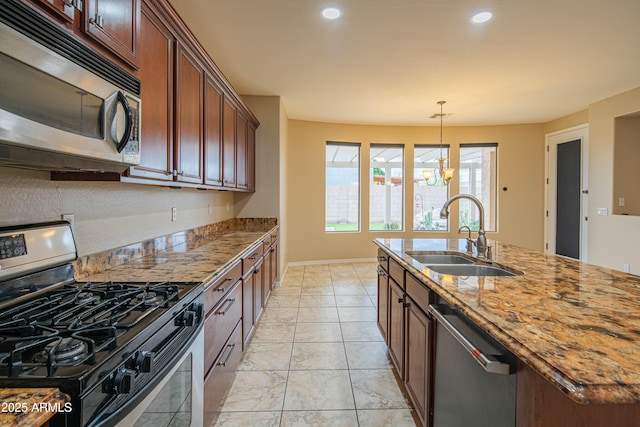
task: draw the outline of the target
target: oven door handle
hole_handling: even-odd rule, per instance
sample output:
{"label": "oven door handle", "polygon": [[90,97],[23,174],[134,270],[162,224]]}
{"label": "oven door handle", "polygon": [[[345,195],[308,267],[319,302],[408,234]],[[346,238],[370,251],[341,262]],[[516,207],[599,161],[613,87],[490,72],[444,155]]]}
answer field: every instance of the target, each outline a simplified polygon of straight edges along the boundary
{"label": "oven door handle", "polygon": [[225,301],[229,303],[224,310],[219,310],[215,312],[215,315],[226,315],[230,308],[236,301],[235,297],[230,299],[228,299]]}

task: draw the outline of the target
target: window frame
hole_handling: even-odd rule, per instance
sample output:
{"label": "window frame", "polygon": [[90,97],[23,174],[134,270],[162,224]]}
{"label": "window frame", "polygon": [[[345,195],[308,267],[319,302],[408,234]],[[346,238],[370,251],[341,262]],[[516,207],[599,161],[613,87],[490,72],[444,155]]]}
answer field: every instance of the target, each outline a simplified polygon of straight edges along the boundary
{"label": "window frame", "polygon": [[[361,188],[362,176],[362,143],[357,142],[325,141],[325,187],[324,185],[325,192],[325,204],[324,208],[325,212],[324,219],[325,227],[325,233],[333,234],[334,233],[340,234],[345,233],[358,233],[362,231],[362,192]],[[357,181],[356,183],[358,192],[357,197],[357,214],[355,215],[357,219],[356,228],[355,230],[351,230],[347,229],[343,230],[330,230],[328,226],[328,209],[329,205],[328,196],[328,173],[327,148],[330,146],[334,146],[353,147],[357,148]],[[349,214],[347,214],[347,225],[349,218]],[[338,162],[346,164],[349,162]],[[347,199],[347,204],[350,202]]]}
{"label": "window frame", "polygon": [[[491,170],[489,179],[490,179],[492,187],[488,198],[493,199],[490,204],[482,203],[485,210],[485,231],[490,232],[498,232],[499,227],[498,222],[498,188],[499,166],[499,142],[485,142],[483,143],[461,143],[459,146],[459,169],[458,174],[459,184],[458,189],[460,194],[462,194],[460,187],[462,183],[461,174],[464,168],[463,157],[463,150],[466,148],[495,148],[495,167]],[[462,226],[460,219],[458,217],[458,227]],[[477,197],[475,193],[470,191],[469,194]],[[459,208],[459,217],[463,209]],[[470,178],[470,189],[471,187],[471,176]],[[478,197],[481,201],[483,200]]]}

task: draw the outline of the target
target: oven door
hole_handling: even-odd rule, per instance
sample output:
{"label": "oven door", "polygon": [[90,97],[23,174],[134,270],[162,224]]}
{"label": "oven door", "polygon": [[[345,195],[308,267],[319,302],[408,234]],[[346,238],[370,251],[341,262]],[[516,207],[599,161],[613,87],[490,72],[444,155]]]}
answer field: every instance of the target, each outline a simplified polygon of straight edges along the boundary
{"label": "oven door", "polygon": [[199,427],[203,425],[203,404],[204,352],[204,333],[202,327],[196,338],[190,347],[163,379],[149,392],[147,396],[118,423],[117,427],[162,427],[172,425]]}

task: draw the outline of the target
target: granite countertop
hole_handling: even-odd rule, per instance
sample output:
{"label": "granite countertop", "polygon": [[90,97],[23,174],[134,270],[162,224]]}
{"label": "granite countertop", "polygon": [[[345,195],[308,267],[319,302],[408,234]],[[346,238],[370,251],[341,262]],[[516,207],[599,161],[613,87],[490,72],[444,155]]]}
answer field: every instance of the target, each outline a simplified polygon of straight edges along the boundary
{"label": "granite countertop", "polygon": [[[58,412],[67,410],[65,407],[65,403],[70,402],[70,398],[66,394],[62,393],[56,388],[38,388],[34,389],[26,388],[19,389],[15,388],[7,389],[0,389],[0,427],[12,427],[16,426],[25,427],[35,427],[40,426],[45,423],[54,415]],[[67,409],[71,411],[71,406]]]}
{"label": "granite countertop", "polygon": [[522,271],[525,275],[509,277],[469,277],[445,275],[434,272],[407,255],[406,251],[465,251],[465,240],[425,239],[376,239],[374,243],[386,250],[408,270],[425,283],[446,301],[459,307],[463,313],[500,342],[524,362],[558,387],[573,400],[582,403],[640,403],[640,277],[494,241],[489,243],[493,248],[493,262]]}
{"label": "granite countertop", "polygon": [[[130,281],[134,282],[161,281],[200,282],[207,284],[223,273],[244,255],[246,251],[259,242],[269,233],[275,230],[277,226],[265,224],[249,227],[233,228],[222,232],[212,233],[196,239],[189,239],[162,250],[140,257],[133,256],[125,262],[102,271],[88,273],[80,276],[76,275],[78,281]],[[123,248],[119,250],[109,251],[108,258],[131,256],[132,248]]]}

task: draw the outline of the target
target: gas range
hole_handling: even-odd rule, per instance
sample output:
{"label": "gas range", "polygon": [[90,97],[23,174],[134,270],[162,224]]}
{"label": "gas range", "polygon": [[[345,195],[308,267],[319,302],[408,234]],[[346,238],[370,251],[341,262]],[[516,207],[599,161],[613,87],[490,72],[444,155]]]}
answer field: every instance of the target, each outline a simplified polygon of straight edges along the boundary
{"label": "gas range", "polygon": [[[54,418],[52,424],[75,426],[111,424],[126,415],[126,407],[145,397],[145,392],[162,379],[195,339],[201,329],[203,320],[202,284],[190,282],[138,283],[132,282],[76,282],[73,278],[73,267],[68,261],[75,256],[75,243],[68,223],[51,223],[0,230],[0,387],[56,387],[71,397],[71,412]],[[53,253],[48,253],[47,246],[58,247]],[[53,266],[42,257],[56,259]],[[12,278],[1,282],[3,276]]]}

